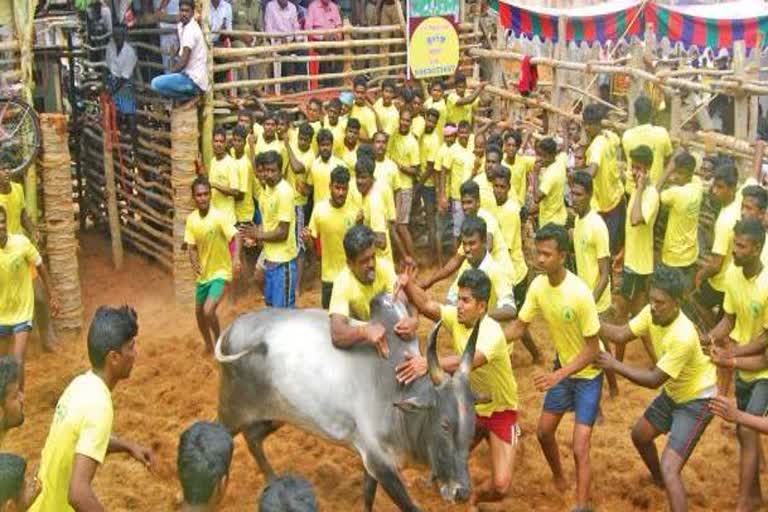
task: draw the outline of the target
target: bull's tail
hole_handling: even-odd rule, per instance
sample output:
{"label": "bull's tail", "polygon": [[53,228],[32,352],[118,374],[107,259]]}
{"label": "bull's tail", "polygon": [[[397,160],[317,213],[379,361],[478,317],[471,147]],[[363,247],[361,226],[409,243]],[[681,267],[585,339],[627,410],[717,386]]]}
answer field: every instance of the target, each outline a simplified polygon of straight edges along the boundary
{"label": "bull's tail", "polygon": [[222,364],[235,362],[251,352],[252,346],[234,354],[228,355],[224,355],[222,351],[222,343],[228,338],[231,327],[225,330],[216,341],[214,352],[216,360]]}

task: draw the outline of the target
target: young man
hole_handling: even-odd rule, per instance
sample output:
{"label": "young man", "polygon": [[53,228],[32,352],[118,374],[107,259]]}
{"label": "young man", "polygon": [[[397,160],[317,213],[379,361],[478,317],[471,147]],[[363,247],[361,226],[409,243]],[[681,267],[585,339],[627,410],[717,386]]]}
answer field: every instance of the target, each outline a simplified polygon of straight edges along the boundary
{"label": "young man", "polygon": [[370,105],[370,101],[367,95],[367,80],[362,76],[356,76],[353,81],[354,103],[349,114],[349,119],[357,119],[361,125],[360,138],[362,142],[371,142],[375,133],[378,131],[378,123],[376,114]]}
{"label": "young man", "polygon": [[388,78],[382,82],[381,97],[373,104],[373,109],[376,114],[381,131],[384,131],[390,138],[398,131],[399,115],[398,108],[393,102],[397,93],[395,80]]}
{"label": "young man", "polygon": [[511,191],[521,208],[525,205],[528,186],[528,176],[533,172],[536,161],[535,157],[530,156],[519,153],[522,149],[523,140],[522,135],[519,130],[512,130],[505,133],[503,137],[503,146],[504,156],[503,165],[510,169],[511,177],[510,181],[511,187]]}
{"label": "young man", "polygon": [[[635,116],[638,125],[628,129],[622,134],[622,143],[627,169],[632,169],[634,160],[632,156],[632,151],[642,144],[652,151],[652,165],[648,171],[647,180],[652,184],[656,183],[673,152],[671,140],[668,131],[664,127],[651,124],[653,111],[652,101],[646,96],[639,96],[634,103]],[[626,181],[627,192],[631,194],[635,186],[635,179],[630,175]]]}
{"label": "young man", "polygon": [[363,215],[363,224],[372,230],[375,236],[376,255],[387,260],[394,267],[391,239],[399,241],[396,236],[391,238],[390,232],[394,230],[393,226],[396,218],[394,203],[388,191],[388,187],[377,182],[374,177],[374,171],[375,165],[372,159],[366,155],[362,155],[357,160],[355,168],[355,176],[357,193],[352,195],[352,199],[356,202]]}
{"label": "young man", "polygon": [[24,422],[23,399],[19,384],[20,374],[21,368],[16,358],[12,356],[4,356],[0,358],[0,447],[6,434],[10,429],[20,427]]}
{"label": "young man", "polygon": [[[493,181],[494,169],[501,163],[501,150],[498,146],[492,145],[488,145],[485,149],[483,161],[483,169],[477,172],[472,179],[478,184],[480,195],[480,204],[481,208],[496,216],[497,203],[493,190]],[[475,152],[481,146],[478,144],[482,139],[483,145],[485,136],[479,133],[476,137],[476,141]]]}
{"label": "young man", "polygon": [[377,182],[387,187],[389,193],[392,197],[394,202],[396,188],[398,184],[398,180],[399,170],[397,164],[389,158],[387,150],[388,146],[388,137],[386,133],[382,132],[376,132],[373,137],[373,152],[375,160],[375,167],[374,174]]}
{"label": "young man", "polygon": [[428,236],[428,246],[437,258],[438,265],[442,267],[442,258],[441,241],[438,235],[436,214],[437,208],[437,194],[435,185],[437,181],[436,174],[441,172],[438,156],[442,142],[442,133],[437,130],[437,126],[439,119],[439,113],[434,109],[429,109],[424,116],[425,121],[423,134],[420,138],[420,149],[421,171],[417,187],[417,201],[423,205],[426,220]]}
{"label": "young man", "polygon": [[148,468],[152,468],[153,458],[151,450],[135,443],[122,440],[112,433],[113,411],[111,394],[119,381],[129,378],[136,358],[137,315],[128,305],[117,308],[102,306],[96,311],[88,333],[88,355],[91,365],[91,370],[75,378],[66,388],[59,399],[42,453],[38,476],[42,484],[42,491],[29,510],[35,512],[85,510],[104,510],[93,490],[92,482],[98,468],[109,453],[126,453]]}
{"label": "young man", "polygon": [[[234,267],[234,273],[238,273],[240,268],[240,240],[237,229],[222,213],[211,206],[211,187],[205,177],[197,177],[192,184],[191,189],[196,208],[186,219],[184,241],[187,246],[189,261],[196,276],[195,309],[198,327],[203,337],[205,354],[212,354],[214,341],[219,338],[220,330],[217,309],[225,292],[227,284],[232,280]],[[230,258],[228,247],[234,240],[234,256]]]}
{"label": "young man", "polygon": [[317,506],[315,494],[310,483],[305,480],[292,475],[286,475],[271,480],[264,489],[259,499],[258,512],[317,512]]}
{"label": "young man", "polygon": [[[669,208],[669,215],[662,247],[661,258],[662,263],[668,266],[680,269],[684,274],[687,289],[691,286],[696,262],[698,258],[698,222],[703,194],[703,188],[700,179],[693,174],[695,169],[696,163],[692,155],[684,151],[680,151],[673,158],[659,179],[655,189],[660,190],[660,204]],[[664,186],[668,180],[671,185],[666,190]]]}
{"label": "young man", "polygon": [[[707,334],[705,339],[714,344],[713,360],[724,364],[722,385],[726,386],[725,377],[729,379],[738,358],[764,353],[768,346],[764,330],[768,327],[768,268],[761,262],[760,257],[765,241],[765,231],[761,223],[754,219],[748,218],[738,222],[734,228],[733,263],[725,274],[725,295],[723,305],[724,315],[716,327]],[[740,449],[739,491],[738,510],[743,511],[751,510],[762,498],[758,467],[760,444],[758,432],[746,427],[739,427],[737,431]],[[735,391],[738,409],[750,414],[761,415],[768,413],[768,364],[750,371],[740,369],[735,372]]]}
{"label": "young man", "polygon": [[19,387],[23,393],[24,387],[24,371],[26,347],[34,316],[34,298],[33,279],[30,267],[35,268],[44,286],[52,317],[58,313],[58,300],[53,291],[48,273],[37,250],[27,237],[21,234],[10,234],[8,228],[8,214],[4,207],[0,206],[0,284],[0,355],[5,355],[11,350],[20,364]]}
{"label": "young man", "polygon": [[[456,305],[443,305],[431,300],[426,292],[414,284],[409,273],[400,276],[398,284],[418,311],[434,321],[441,321],[451,335],[452,354],[437,358],[443,372],[453,373],[458,369],[462,353],[475,329],[476,347],[470,375],[470,387],[475,395],[491,397],[489,402],[475,405],[476,423],[475,440],[487,439],[490,450],[491,477],[480,484],[470,496],[470,505],[475,507],[481,502],[491,502],[503,500],[511,485],[518,434],[517,416],[518,406],[517,384],[512,369],[504,332],[499,324],[487,315],[492,285],[487,275],[477,268],[464,271],[458,281],[458,295]],[[419,355],[414,355],[396,367],[397,380],[407,384],[427,373],[427,359]]]}
{"label": "young man", "polygon": [[454,84],[455,90],[448,95],[447,102],[448,109],[447,116],[447,121],[452,122],[457,124],[463,120],[471,124],[473,123],[473,114],[474,110],[479,104],[480,96],[487,84],[481,81],[479,85],[471,94],[467,94],[467,80],[463,73],[457,72],[454,77]]}
{"label": "young man", "polygon": [[[700,308],[704,320],[707,326],[712,326],[722,315],[722,309],[724,294],[726,273],[731,263],[733,249],[734,227],[741,215],[741,205],[737,197],[738,171],[733,164],[725,164],[715,168],[711,190],[712,195],[720,208],[714,227],[714,238],[710,255],[706,262],[699,270],[694,279],[694,286],[697,291],[694,297]],[[717,314],[712,314],[715,309]]]}
{"label": "young man", "polygon": [[409,228],[413,198],[414,180],[418,178],[420,161],[419,144],[415,137],[410,132],[412,116],[409,110],[404,109],[399,112],[399,125],[397,131],[390,137],[388,154],[392,161],[397,165],[398,171],[395,183],[395,199],[397,215],[396,224],[398,235],[403,244],[405,251],[402,258],[415,262],[415,251]]}
{"label": "young man", "polygon": [[473,148],[469,143],[470,127],[467,122],[458,127],[457,142],[451,145],[448,151],[444,156],[441,163],[443,170],[442,174],[447,183],[448,198],[450,203],[453,225],[453,233],[454,239],[458,240],[464,215],[461,204],[460,186],[472,176],[472,171],[475,159]]}
{"label": "young man", "polygon": [[[273,112],[267,112],[262,122],[262,132],[260,137],[258,137],[254,150],[255,154],[258,154],[273,150],[281,154],[284,150],[284,138],[281,138],[278,132],[278,116]],[[284,131],[288,123],[282,123]]]}
{"label": "young man", "polygon": [[242,197],[235,200],[235,213],[237,225],[243,225],[252,223],[255,211],[254,197],[256,197],[255,190],[255,175],[253,169],[253,155],[250,150],[246,151],[246,143],[248,135],[247,129],[240,125],[236,125],[232,132],[233,138],[232,156],[234,165],[237,170],[238,180],[238,189],[242,191]]}
{"label": "young man", "polygon": [[295,227],[296,217],[293,188],[282,177],[282,158],[275,150],[264,153],[263,163],[266,186],[262,195],[262,227],[253,226],[242,231],[245,237],[255,242],[263,244],[264,266],[264,292],[265,304],[270,307],[291,308],[295,307],[297,280],[296,281],[298,252]]}
{"label": "young man", "polygon": [[[359,147],[359,135],[361,126],[358,120],[354,118],[346,122],[346,129],[341,139],[341,145],[338,151],[334,150],[334,156],[342,160],[349,170],[353,172],[357,158],[357,151]],[[334,134],[334,141],[336,140]]]}
{"label": "young man", "polygon": [[41,490],[37,476],[31,474],[27,475],[27,463],[25,459],[17,455],[9,453],[0,453],[0,511],[8,511],[23,512],[27,510],[38,496]]}
{"label": "young man", "polygon": [[323,126],[332,132],[334,141],[333,151],[334,155],[341,157],[338,153],[341,151],[347,128],[347,119],[341,117],[341,101],[337,98],[333,98],[328,104],[326,110],[326,114]]}
{"label": "young man", "polygon": [[[313,239],[319,239],[323,250],[321,260],[321,301],[323,309],[329,308],[334,281],[346,265],[343,256],[343,240],[347,231],[356,223],[359,211],[358,207],[348,197],[350,174],[346,168],[339,166],[331,172],[330,199],[322,202],[314,207],[308,226],[301,235],[308,243]],[[310,247],[315,245],[311,242]]]}
{"label": "young man", "polygon": [[439,132],[442,132],[444,127],[448,121],[447,117],[448,109],[446,101],[444,97],[444,84],[440,78],[436,78],[431,83],[429,87],[429,92],[430,96],[424,103],[424,109],[435,109],[439,114],[439,118],[437,128]]}
{"label": "young man", "polygon": [[511,173],[507,167],[500,165],[495,168],[492,181],[494,197],[496,204],[496,218],[503,238],[507,246],[512,264],[510,275],[514,290],[515,299],[518,309],[522,306],[527,290],[527,283],[528,269],[522,249],[522,238],[520,208],[514,195],[510,193],[511,185]]}
{"label": "young man", "polygon": [[568,215],[565,205],[566,167],[565,159],[559,157],[557,153],[557,144],[554,139],[549,137],[539,141],[536,145],[536,164],[534,170],[537,174],[537,183],[533,191],[533,203],[538,209],[538,226],[543,227],[550,223],[562,226],[566,224]]}
{"label": "young man", "polygon": [[235,202],[244,200],[245,184],[240,183],[238,169],[233,159],[227,151],[226,131],[220,127],[214,130],[213,141],[213,149],[214,157],[211,162],[208,177],[211,189],[210,201],[213,208],[220,212],[227,222],[234,226],[237,221]]}
{"label": "young man", "polygon": [[313,162],[306,177],[306,185],[312,189],[313,204],[318,204],[327,199],[329,194],[330,186],[330,175],[332,170],[340,165],[344,167],[344,163],[332,155],[333,145],[333,136],[330,130],[324,128],[319,130],[316,137],[318,148],[318,156]]}
{"label": "young man", "polygon": [[519,339],[535,317],[541,315],[545,321],[557,355],[554,371],[534,378],[535,386],[546,393],[537,431],[538,439],[553,475],[556,487],[563,493],[568,487],[563,473],[555,433],[563,415],[570,410],[576,411],[572,447],[576,470],[576,510],[585,510],[589,508],[591,474],[590,449],[592,430],[597,417],[602,389],[603,373],[592,363],[599,350],[598,334],[600,327],[598,314],[592,291],[584,282],[564,267],[569,250],[568,234],[564,227],[549,223],[536,232],[535,240],[537,267],[545,272],[533,280],[517,320],[505,329],[506,339]]}
{"label": "young man", "polygon": [[26,233],[35,243],[36,233],[33,225],[25,209],[25,202],[24,189],[22,185],[11,181],[10,175],[6,169],[0,168],[0,206],[4,207],[8,216],[7,227],[8,233],[13,234],[22,234]]}
{"label": "young man", "polygon": [[306,120],[313,128],[317,133],[323,126],[323,104],[321,100],[315,97],[309,99],[306,111]]}
{"label": "young man", "polygon": [[224,427],[217,423],[198,421],[186,429],[179,438],[177,457],[177,472],[183,492],[183,502],[180,509],[183,512],[204,512],[216,510],[224,497],[228,482],[230,465],[234,448],[233,440],[230,434]]}
{"label": "young man", "polygon": [[604,111],[602,106],[598,104],[590,104],[583,110],[583,121],[588,143],[585,155],[586,159],[587,170],[594,178],[594,194],[593,205],[605,222],[609,232],[611,253],[615,258],[624,246],[624,231],[626,208],[624,197],[624,188],[621,182],[621,178],[617,165],[617,148],[620,144],[619,138],[615,133],[603,129],[601,124],[604,117]]}
{"label": "young man", "polygon": [[[714,365],[702,352],[695,326],[680,309],[684,292],[683,277],[678,270],[660,266],[653,273],[650,280],[650,303],[626,325],[619,326],[603,324],[600,331],[602,339],[624,344],[638,337],[649,336],[658,356],[655,367],[650,369],[627,366],[613,358],[609,352],[601,352],[597,360],[600,367],[614,372],[643,387],[654,389],[664,386],[661,392],[633,427],[631,439],[657,486],[665,488],[671,512],[687,511],[687,496],[680,473],[713,416],[708,409],[708,399],[716,395],[716,374]],[[655,440],[661,433],[669,433],[667,444],[659,461]]]}
{"label": "young man", "polygon": [[[766,209],[768,209],[768,191],[759,185],[748,185],[742,189],[741,194],[742,198],[741,203],[741,219],[751,218],[757,220],[765,227],[766,213]],[[761,261],[763,265],[768,266],[768,244],[764,244],[761,256]]]}
{"label": "young man", "polygon": [[[329,308],[331,337],[335,347],[344,349],[360,344],[368,344],[374,346],[381,357],[388,357],[389,351],[384,328],[381,324],[370,321],[370,301],[381,292],[393,293],[397,278],[393,266],[386,260],[375,256],[375,234],[366,226],[358,224],[348,230],[344,237],[344,251],[346,259],[346,266],[338,276],[334,283]],[[394,326],[395,333],[406,339],[414,333],[418,323],[418,318],[414,316],[402,320]],[[350,322],[350,318],[358,320],[355,324]]]}

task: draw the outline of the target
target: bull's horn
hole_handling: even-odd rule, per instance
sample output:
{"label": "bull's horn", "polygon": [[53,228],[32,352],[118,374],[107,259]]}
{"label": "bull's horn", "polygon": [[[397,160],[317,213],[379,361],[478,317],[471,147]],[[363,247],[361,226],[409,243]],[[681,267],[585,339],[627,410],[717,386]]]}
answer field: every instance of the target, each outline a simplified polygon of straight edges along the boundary
{"label": "bull's horn", "polygon": [[466,346],[459,366],[459,373],[466,377],[468,377],[473,365],[475,351],[479,330],[480,324],[484,317],[480,317],[477,321],[473,329]]}
{"label": "bull's horn", "polygon": [[225,332],[220,335],[216,342],[214,350],[214,354],[216,359],[219,363],[231,363],[238,360],[249,353],[251,350],[249,347],[235,354],[229,355],[223,355],[222,348],[223,340],[228,337],[229,331],[228,328]]}
{"label": "bull's horn", "polygon": [[427,353],[427,358],[429,375],[434,385],[438,385],[441,384],[445,377],[442,368],[440,367],[437,352],[437,334],[442,323],[442,321],[438,321],[434,326],[431,331],[428,338]]}

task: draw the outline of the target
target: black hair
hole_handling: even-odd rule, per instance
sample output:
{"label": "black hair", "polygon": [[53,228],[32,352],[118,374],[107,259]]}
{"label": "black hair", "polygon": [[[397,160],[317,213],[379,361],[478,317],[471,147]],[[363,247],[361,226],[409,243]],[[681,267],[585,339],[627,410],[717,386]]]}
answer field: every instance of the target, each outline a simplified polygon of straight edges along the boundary
{"label": "black hair", "polygon": [[[374,149],[372,144],[368,143],[364,143],[359,145],[356,151],[358,158],[367,158],[373,162],[375,161],[375,154]],[[375,169],[375,162],[374,164],[373,164]]]}
{"label": "black hair", "polygon": [[750,218],[746,218],[737,222],[734,227],[734,234],[747,236],[749,238],[760,248],[762,248],[765,242],[765,230],[761,222],[756,219]]}
{"label": "black hair", "polygon": [[390,78],[388,78],[382,81],[382,90],[385,88],[389,88],[393,89],[393,91],[397,92],[397,85],[394,79]]}
{"label": "black hair", "polygon": [[426,112],[426,116],[431,116],[436,118],[439,119],[440,115],[439,111],[438,110],[433,108],[429,108]]}
{"label": "black hair", "polygon": [[367,80],[364,76],[360,75],[357,75],[353,80],[353,87],[362,86],[366,88],[366,90],[368,86],[368,82]]}
{"label": "black hair", "polygon": [[262,120],[262,124],[269,120],[277,122],[277,116],[275,112],[271,111],[268,111],[264,113]]}
{"label": "black hair", "polygon": [[687,172],[687,174],[691,174],[695,171],[696,163],[695,159],[688,151],[683,151],[675,156],[674,161],[674,165],[676,169],[681,169]]}
{"label": "black hair", "polygon": [[411,95],[409,102],[411,102],[413,98],[419,97],[418,98],[423,100],[424,99],[424,95],[421,89],[416,87],[412,88],[408,88],[407,90],[409,90]]}
{"label": "black hair", "polygon": [[635,99],[634,106],[635,116],[640,124],[646,124],[650,122],[652,116],[653,108],[651,100],[646,96],[642,95]]}
{"label": "black hair", "polygon": [[185,5],[192,8],[194,11],[195,7],[195,3],[194,0],[179,0],[179,7]]}
{"label": "black hair", "polygon": [[97,370],[103,368],[109,352],[121,350],[124,345],[134,339],[138,332],[137,314],[134,309],[127,305],[119,307],[101,306],[97,309],[90,325],[87,340],[89,360],[93,368]]}
{"label": "black hair", "polygon": [[505,183],[510,184],[511,180],[511,172],[509,168],[503,165],[499,164],[494,167],[493,172],[493,178],[499,178],[504,179]]}
{"label": "black hair", "polygon": [[604,110],[602,106],[598,104],[594,103],[585,107],[582,113],[583,122],[592,124],[599,123],[603,120],[604,116]]}
{"label": "black hair", "polygon": [[759,209],[764,211],[768,206],[768,192],[762,187],[758,185],[750,185],[742,188],[742,198],[750,197],[756,202]]}
{"label": "black hair", "polygon": [[510,139],[514,139],[516,144],[519,148],[522,144],[522,136],[519,130],[510,130],[505,132],[503,138],[504,144]]}
{"label": "black hair", "polygon": [[713,172],[713,181],[722,181],[728,188],[735,188],[738,183],[738,171],[735,165],[731,163],[725,163],[727,164],[722,164],[716,167]]}
{"label": "black hair", "polygon": [[573,181],[573,185],[578,185],[582,187],[589,196],[591,196],[593,192],[593,178],[588,172],[584,171],[576,171],[572,176]]}
{"label": "black hair", "polygon": [[269,165],[276,164],[278,169],[282,169],[282,165],[283,163],[281,154],[275,150],[270,150],[263,153],[262,160],[262,165]]}
{"label": "black hair", "polygon": [[226,129],[222,126],[218,126],[214,128],[213,133],[213,137],[217,136],[215,135],[220,135],[226,138]]}
{"label": "black hair", "polygon": [[342,104],[339,98],[334,98],[328,102],[328,108],[333,108],[341,110]]}
{"label": "black hair", "polygon": [[629,155],[632,161],[640,164],[647,169],[651,167],[654,159],[654,155],[652,150],[649,146],[645,145],[639,145],[630,151]]}
{"label": "black hair", "polygon": [[202,421],[198,421],[185,430],[180,436],[177,455],[177,471],[182,488],[185,503],[192,505],[200,505],[208,503],[221,479],[228,475],[234,447],[232,436],[221,424]]}
{"label": "black hair", "polygon": [[470,130],[471,130],[471,124],[466,120],[461,120],[458,124],[457,128],[459,129],[463,129],[464,128]]}
{"label": "black hair", "polygon": [[486,155],[490,154],[495,153],[501,156],[502,152],[500,147],[495,145],[491,144],[487,145],[485,153]]}
{"label": "black hair", "polygon": [[358,147],[358,156],[357,160],[355,164],[355,174],[360,175],[373,176],[375,168],[375,164],[372,159],[369,155],[361,154]]}
{"label": "black hair", "polygon": [[669,296],[679,302],[682,300],[685,288],[683,275],[681,271],[675,268],[669,267],[665,265],[658,265],[651,276],[649,286],[652,288],[656,288],[662,291]]}
{"label": "black hair", "polygon": [[0,205],[0,214],[7,222],[7,213],[6,208],[2,205]]}
{"label": "black hair", "polygon": [[2,356],[0,359],[0,406],[5,399],[8,388],[13,383],[18,381],[20,368],[18,361],[14,356]]}
{"label": "black hair", "polygon": [[191,186],[191,190],[194,195],[194,191],[197,186],[206,186],[210,191],[211,187],[210,182],[206,176],[196,176],[194,180],[192,181]]}
{"label": "black hair", "polygon": [[317,507],[316,498],[313,490],[311,484],[307,481],[293,475],[285,475],[270,481],[263,491],[259,501],[258,512],[317,512]]}
{"label": "black hair", "polygon": [[373,136],[374,141],[377,137],[383,136],[387,141],[389,138],[389,134],[383,131],[376,131]]}
{"label": "black hair", "polygon": [[25,483],[26,463],[25,459],[17,455],[9,453],[0,453],[0,506],[4,506],[9,500],[17,501],[21,496]]}
{"label": "black hair", "polygon": [[536,146],[539,150],[545,154],[550,155],[555,155],[557,152],[557,144],[555,140],[551,137],[547,137],[537,142]]}
{"label": "black hair", "polygon": [[470,290],[473,297],[477,300],[487,303],[490,297],[491,289],[491,282],[486,273],[479,269],[473,268],[465,270],[459,278],[458,283],[458,288],[465,288]]}
{"label": "black hair", "polygon": [[308,103],[310,104],[314,104],[320,106],[321,109],[322,107],[322,101],[319,99],[315,97],[313,97],[309,99]]}
{"label": "black hair", "polygon": [[325,128],[321,128],[317,133],[317,143],[320,144],[327,142],[333,142],[333,133],[329,129]]}
{"label": "black hair", "polygon": [[359,130],[361,128],[361,124],[357,118],[349,118],[347,122],[346,129],[355,129]]}
{"label": "black hair", "polygon": [[347,231],[344,237],[343,244],[346,258],[349,260],[355,260],[360,254],[374,245],[376,238],[374,232],[368,227],[362,224],[356,224]]}
{"label": "black hair", "polygon": [[565,227],[552,223],[548,223],[536,231],[535,236],[535,241],[538,242],[552,240],[556,242],[557,249],[561,252],[569,252],[569,238]]}
{"label": "black hair", "polygon": [[332,171],[330,176],[332,184],[343,184],[348,185],[350,178],[350,171],[344,166],[340,165],[335,167]]}
{"label": "black hair", "polygon": [[303,137],[307,137],[311,139],[314,135],[315,131],[311,124],[304,122],[299,127],[299,135]]}
{"label": "black hair", "polygon": [[275,118],[277,123],[282,123],[290,125],[290,117],[287,112],[280,110],[282,111],[278,111],[275,115]]}
{"label": "black hair", "polygon": [[477,234],[483,242],[487,240],[487,225],[484,219],[476,215],[469,215],[464,218],[461,228],[461,233],[462,237],[469,237]]}
{"label": "black hair", "polygon": [[433,87],[438,86],[444,90],[445,86],[441,78],[435,78],[430,84],[430,91]]}
{"label": "black hair", "polygon": [[240,117],[244,116],[249,118],[250,121],[253,121],[253,112],[249,109],[244,108],[240,108],[238,111],[237,116]]}
{"label": "black hair", "polygon": [[458,85],[461,84],[466,85],[467,81],[466,77],[463,73],[459,72],[456,72],[454,76],[454,85]]}
{"label": "black hair", "polygon": [[470,196],[475,198],[479,200],[480,194],[479,189],[479,185],[474,181],[470,179],[464,182],[460,187],[460,197]]}
{"label": "black hair", "polygon": [[238,124],[234,127],[232,131],[233,135],[244,139],[248,137],[249,128],[246,127]]}

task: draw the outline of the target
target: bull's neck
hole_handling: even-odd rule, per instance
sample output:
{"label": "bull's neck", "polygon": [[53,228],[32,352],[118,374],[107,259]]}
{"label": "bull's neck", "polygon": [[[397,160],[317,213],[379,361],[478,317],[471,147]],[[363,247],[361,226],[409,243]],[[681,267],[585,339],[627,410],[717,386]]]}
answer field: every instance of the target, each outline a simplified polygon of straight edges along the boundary
{"label": "bull's neck", "polygon": [[[402,431],[401,439],[405,439],[409,446],[409,452],[416,462],[421,464],[430,465],[428,449],[429,444],[428,439],[431,420],[431,413],[433,409],[426,409],[408,412],[402,410],[397,408],[397,414],[399,414],[399,424]],[[399,399],[402,400],[427,392],[433,385],[428,375],[425,375],[415,381],[401,391]]]}

